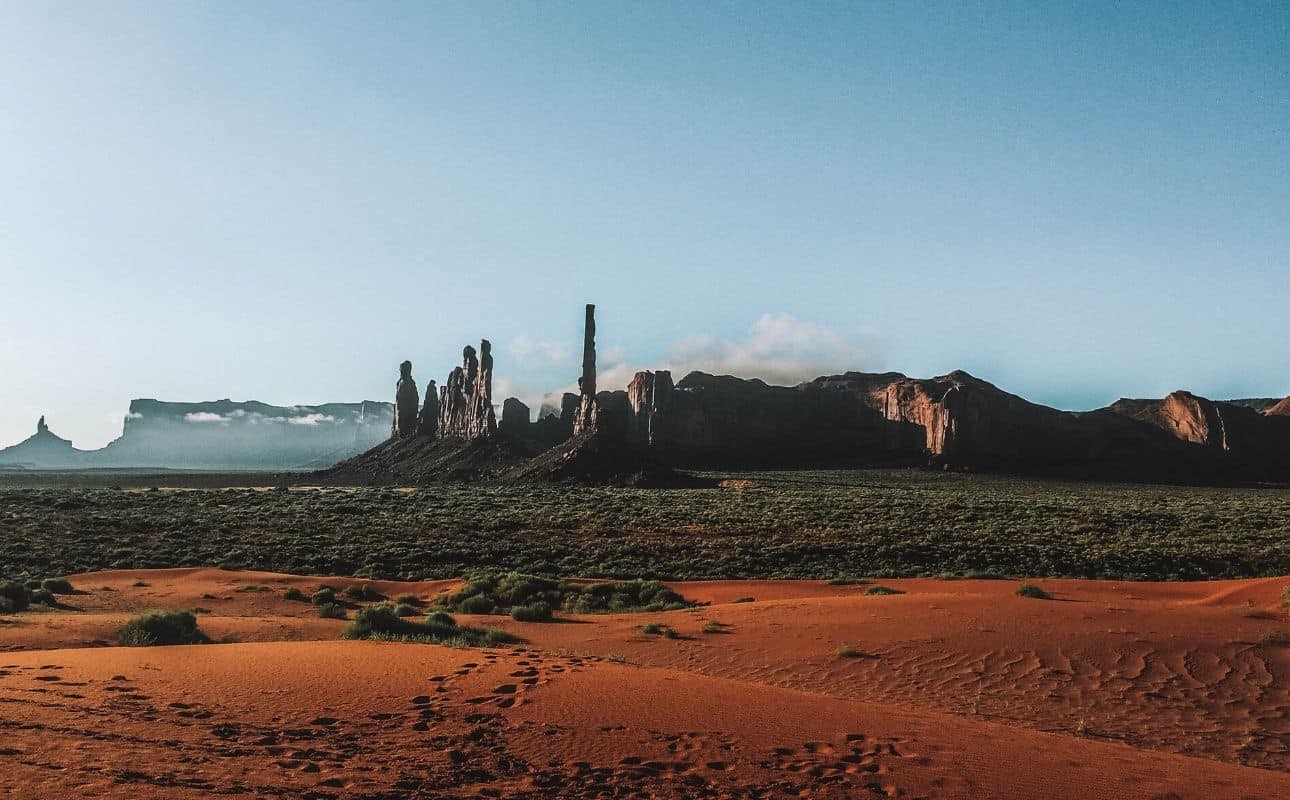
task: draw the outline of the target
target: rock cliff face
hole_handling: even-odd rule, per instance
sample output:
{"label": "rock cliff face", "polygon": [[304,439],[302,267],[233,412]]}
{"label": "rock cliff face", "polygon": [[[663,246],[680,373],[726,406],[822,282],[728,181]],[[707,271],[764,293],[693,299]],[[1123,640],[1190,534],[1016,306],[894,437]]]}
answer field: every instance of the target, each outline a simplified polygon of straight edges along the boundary
{"label": "rock cliff face", "polygon": [[1286,416],[1290,417],[1290,397],[1286,397],[1271,407],[1264,413],[1269,416]]}
{"label": "rock cliff face", "polygon": [[1211,480],[1290,476],[1290,438],[1252,408],[1213,402],[1182,392],[1160,401],[1122,401],[1112,408],[1083,413],[1067,412],[1028,402],[962,371],[930,379],[912,379],[897,373],[829,375],[795,387],[771,387],[759,381],[692,373],[674,386],[667,372],[638,372],[625,393],[600,392],[601,428],[620,429],[628,440],[649,447],[675,465],[735,468],[759,466],[816,466],[850,464],[924,464],[946,468],[1118,479]]}

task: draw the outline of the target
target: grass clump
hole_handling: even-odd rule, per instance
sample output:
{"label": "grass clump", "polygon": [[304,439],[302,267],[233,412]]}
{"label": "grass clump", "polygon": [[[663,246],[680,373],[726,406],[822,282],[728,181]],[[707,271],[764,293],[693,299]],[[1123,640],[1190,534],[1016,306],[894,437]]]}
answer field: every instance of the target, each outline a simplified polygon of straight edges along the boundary
{"label": "grass clump", "polygon": [[748,603],[755,602],[755,597],[748,596],[734,599],[731,603]]}
{"label": "grass clump", "polygon": [[863,652],[858,649],[844,643],[837,651],[837,655],[841,658],[857,658],[863,656]]}
{"label": "grass clump", "polygon": [[463,589],[439,601],[445,608],[467,614],[509,614],[522,621],[550,621],[556,609],[579,614],[602,613],[651,612],[685,609],[695,605],[674,592],[661,582],[641,580],[583,583],[515,572],[505,573],[476,573],[469,576]]}
{"label": "grass clump", "polygon": [[317,606],[322,606],[336,603],[336,598],[334,590],[328,586],[321,586],[318,590],[314,592],[311,598],[311,602]]}
{"label": "grass clump", "polygon": [[498,629],[482,629],[458,625],[452,617],[446,614],[441,618],[431,614],[423,621],[415,622],[398,615],[394,605],[383,603],[361,609],[344,633],[345,639],[368,639],[445,644],[455,646],[486,646],[519,642],[518,637]]}
{"label": "grass clump", "polygon": [[829,579],[827,582],[828,585],[840,586],[859,585],[869,583],[865,579],[846,576],[840,576]]}
{"label": "grass clump", "polygon": [[209,639],[198,627],[196,617],[192,612],[176,610],[146,612],[131,619],[117,632],[117,642],[124,646],[152,646],[208,643]]}
{"label": "grass clump", "polygon": [[881,584],[868,586],[864,593],[867,596],[879,596],[904,594],[904,591],[889,587]]}
{"label": "grass clump", "polygon": [[1016,591],[1017,596],[1034,599],[1047,600],[1053,599],[1051,594],[1042,588],[1036,585],[1027,583],[1019,586]]}
{"label": "grass clump", "polygon": [[420,607],[424,605],[424,601],[418,596],[413,594],[408,593],[398,595],[394,601],[397,604],[409,605],[411,606]]}
{"label": "grass clump", "polygon": [[347,619],[347,610],[338,603],[332,602],[330,603],[324,603],[317,606],[317,612],[320,618],[333,619]]}
{"label": "grass clump", "polygon": [[291,587],[285,590],[283,597],[289,601],[304,602],[308,600],[308,599],[300,589],[296,587]]}
{"label": "grass clump", "polygon": [[410,617],[417,616],[421,613],[417,608],[409,604],[403,603],[396,603],[394,606],[395,613],[400,617]]}

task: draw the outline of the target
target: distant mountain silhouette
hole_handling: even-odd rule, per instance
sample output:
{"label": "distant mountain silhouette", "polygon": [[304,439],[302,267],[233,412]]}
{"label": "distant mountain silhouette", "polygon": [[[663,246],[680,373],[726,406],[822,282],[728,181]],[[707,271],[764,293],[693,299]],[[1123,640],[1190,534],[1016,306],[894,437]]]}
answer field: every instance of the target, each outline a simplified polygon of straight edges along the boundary
{"label": "distant mountain silhouette", "polygon": [[42,416],[35,435],[14,446],[0,450],[0,468],[19,469],[152,468],[181,469],[311,469],[324,467],[368,449],[388,437],[394,416],[390,403],[370,402],[279,407],[253,401],[241,402],[226,400],[198,403],[181,403],[144,399],[132,401],[121,436],[99,450],[79,450],[49,430]]}

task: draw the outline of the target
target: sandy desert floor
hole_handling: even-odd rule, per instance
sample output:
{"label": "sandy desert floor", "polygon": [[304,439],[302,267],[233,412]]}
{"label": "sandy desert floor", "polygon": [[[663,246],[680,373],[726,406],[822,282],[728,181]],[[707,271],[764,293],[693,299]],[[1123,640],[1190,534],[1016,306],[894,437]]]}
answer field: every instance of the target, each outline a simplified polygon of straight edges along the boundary
{"label": "sandy desert floor", "polygon": [[[69,609],[0,617],[0,797],[193,797],[211,794],[317,798],[530,797],[1290,798],[1290,620],[1280,602],[1287,579],[1162,584],[1062,580],[1038,581],[1056,600],[1017,598],[1015,581],[883,580],[905,594],[867,597],[865,585],[833,586],[818,582],[707,582],[671,584],[682,595],[711,605],[667,613],[583,616],[544,625],[461,615],[462,622],[497,625],[523,637],[525,643],[492,650],[340,640],[345,621],[319,619],[309,604],[284,599],[285,588],[344,587],[359,581],[204,569],[91,573],[70,578],[81,593],[63,598]],[[126,649],[107,645],[131,613],[148,608],[201,608],[200,625],[219,644]],[[370,583],[382,595],[416,594],[430,601],[456,582]],[[642,624],[671,625],[679,638],[645,635]]]}

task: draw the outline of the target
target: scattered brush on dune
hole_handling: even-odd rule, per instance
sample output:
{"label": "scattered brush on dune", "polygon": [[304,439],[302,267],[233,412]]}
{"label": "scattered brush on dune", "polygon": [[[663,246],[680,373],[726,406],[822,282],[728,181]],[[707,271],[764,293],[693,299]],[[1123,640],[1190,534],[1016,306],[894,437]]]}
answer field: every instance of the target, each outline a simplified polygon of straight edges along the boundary
{"label": "scattered brush on dune", "polygon": [[191,611],[148,611],[133,618],[117,632],[118,643],[124,646],[153,646],[209,643],[209,639],[198,627],[196,617]]}
{"label": "scattered brush on dune", "polygon": [[473,647],[515,643],[521,641],[518,637],[498,629],[483,629],[459,625],[452,616],[444,612],[433,612],[422,621],[413,621],[400,616],[395,606],[383,603],[361,609],[343,635],[347,639],[365,639],[442,644],[452,646]]}
{"label": "scattered brush on dune", "polygon": [[65,578],[33,579],[22,581],[4,579],[0,578],[0,613],[13,613],[28,610],[33,603],[53,608],[59,606],[56,595],[69,595],[75,593],[74,587]]}
{"label": "scattered brush on dune", "polygon": [[440,605],[450,610],[472,614],[509,614],[518,621],[537,622],[552,620],[556,609],[578,614],[652,612],[684,609],[697,605],[674,592],[661,582],[640,580],[612,582],[582,583],[514,572],[503,574],[479,572],[467,575],[466,584],[461,590],[440,600]]}

